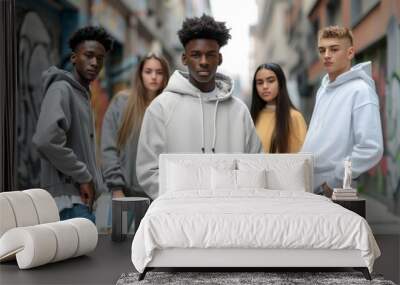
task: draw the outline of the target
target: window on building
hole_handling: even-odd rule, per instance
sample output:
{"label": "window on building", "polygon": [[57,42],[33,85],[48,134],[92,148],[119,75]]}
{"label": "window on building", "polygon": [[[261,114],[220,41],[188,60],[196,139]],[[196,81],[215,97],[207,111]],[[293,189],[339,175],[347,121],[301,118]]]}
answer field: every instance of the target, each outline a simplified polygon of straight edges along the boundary
{"label": "window on building", "polygon": [[341,1],[330,0],[327,5],[326,7],[327,11],[327,24],[330,25],[337,25],[341,26],[342,25],[341,10]]}
{"label": "window on building", "polygon": [[380,3],[380,0],[351,0],[351,17],[352,25],[353,27],[359,23],[368,13]]}
{"label": "window on building", "polygon": [[311,63],[312,63],[319,59],[318,58],[317,47],[319,26],[319,18],[311,23],[311,29],[308,35],[308,41],[307,58],[309,58]]}

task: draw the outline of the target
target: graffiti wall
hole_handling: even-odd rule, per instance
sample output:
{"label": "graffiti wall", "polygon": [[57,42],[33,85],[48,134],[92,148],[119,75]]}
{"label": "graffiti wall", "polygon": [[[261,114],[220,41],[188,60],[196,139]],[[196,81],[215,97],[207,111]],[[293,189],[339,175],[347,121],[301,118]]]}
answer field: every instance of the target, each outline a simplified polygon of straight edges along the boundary
{"label": "graffiti wall", "polygon": [[400,216],[400,58],[400,29],[394,17],[390,21],[388,27],[388,46],[387,50],[388,58],[387,72],[386,105],[386,153],[388,173],[387,172],[386,181],[387,197],[394,200],[391,206],[393,212]]}
{"label": "graffiti wall", "polygon": [[386,185],[388,199],[393,198],[393,211],[400,216],[400,97],[400,71],[395,71],[390,75],[388,85],[388,92],[386,108],[387,112],[387,136],[386,151],[388,174],[386,178]]}
{"label": "graffiti wall", "polygon": [[52,43],[52,38],[48,30],[39,14],[33,11],[25,11],[21,19],[18,34],[18,89],[17,112],[17,173],[18,189],[24,189],[39,186],[39,182],[40,163],[37,153],[32,145],[32,137],[34,133],[40,110],[40,105],[42,101],[41,84],[41,74],[55,61],[51,54],[55,54],[54,46]]}
{"label": "graffiti wall", "polygon": [[384,155],[378,166],[370,170],[362,179],[361,186],[361,190],[378,199],[382,202],[387,205],[389,211],[400,216],[400,58],[400,30],[395,18],[392,18],[388,26],[386,38],[369,48],[361,54],[357,56],[357,61],[361,61],[373,59],[372,66],[373,79],[375,80],[377,92],[379,97],[381,118],[384,138]]}
{"label": "graffiti wall", "polygon": [[[34,134],[43,98],[41,74],[52,65],[56,65],[62,68],[66,68],[69,62],[70,51],[68,45],[68,39],[77,26],[79,19],[77,9],[65,2],[55,5],[55,1],[41,0],[32,1],[26,0],[18,0],[16,4],[17,39],[18,49],[18,86],[17,109],[17,188],[22,189],[40,186],[40,162],[38,154],[32,143],[32,138]],[[77,1],[82,4],[85,2]]]}

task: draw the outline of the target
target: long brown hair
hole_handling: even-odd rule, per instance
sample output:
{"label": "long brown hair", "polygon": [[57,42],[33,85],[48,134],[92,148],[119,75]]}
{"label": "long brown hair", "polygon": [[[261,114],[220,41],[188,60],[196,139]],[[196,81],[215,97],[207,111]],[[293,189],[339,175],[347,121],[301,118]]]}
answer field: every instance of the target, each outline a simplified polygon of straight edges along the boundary
{"label": "long brown hair", "polygon": [[272,153],[284,153],[288,152],[289,144],[289,137],[291,120],[290,111],[292,109],[297,110],[292,103],[288,94],[286,83],[286,79],[284,73],[279,65],[274,63],[267,63],[259,65],[254,74],[252,89],[252,95],[251,114],[254,124],[255,124],[260,113],[267,104],[258,94],[256,86],[256,76],[259,70],[263,69],[267,69],[275,73],[278,81],[278,96],[276,97],[275,126],[272,136],[269,152]]}
{"label": "long brown hair", "polygon": [[169,66],[166,60],[162,57],[154,54],[150,54],[141,60],[134,76],[132,89],[129,95],[128,101],[122,117],[122,122],[117,134],[117,146],[120,150],[126,143],[131,134],[140,130],[141,125],[145,111],[153,98],[149,98],[149,97],[143,83],[142,74],[143,67],[147,60],[151,59],[155,59],[159,61],[162,67],[163,75],[163,81],[160,90],[158,90],[157,95],[159,95],[166,86],[169,78]]}

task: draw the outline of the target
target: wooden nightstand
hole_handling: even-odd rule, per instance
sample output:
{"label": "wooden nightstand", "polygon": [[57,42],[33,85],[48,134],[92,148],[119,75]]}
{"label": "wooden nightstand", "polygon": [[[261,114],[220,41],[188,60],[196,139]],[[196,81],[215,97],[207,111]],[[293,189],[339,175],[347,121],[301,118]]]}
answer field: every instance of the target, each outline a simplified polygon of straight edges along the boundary
{"label": "wooden nightstand", "polygon": [[365,199],[347,200],[334,200],[332,199],[333,202],[338,204],[345,208],[354,212],[358,214],[364,218],[366,217],[366,201]]}

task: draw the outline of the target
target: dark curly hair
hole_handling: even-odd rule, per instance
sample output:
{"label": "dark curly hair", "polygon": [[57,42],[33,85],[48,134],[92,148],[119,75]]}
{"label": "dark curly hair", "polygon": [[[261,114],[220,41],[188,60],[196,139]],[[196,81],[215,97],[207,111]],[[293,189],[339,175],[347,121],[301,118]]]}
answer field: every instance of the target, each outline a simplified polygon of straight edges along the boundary
{"label": "dark curly hair", "polygon": [[185,47],[188,42],[194,39],[209,39],[216,40],[220,47],[226,45],[231,36],[229,33],[229,29],[226,27],[225,22],[221,22],[215,21],[213,17],[203,14],[200,18],[196,17],[192,18],[186,18],[182,25],[182,29],[178,31],[178,35],[181,43]]}
{"label": "dark curly hair", "polygon": [[106,51],[107,52],[111,50],[113,46],[113,40],[111,36],[106,32],[104,28],[100,27],[91,26],[87,26],[80,29],[75,32],[72,36],[69,41],[69,45],[72,51],[76,51],[75,50],[79,44],[85,41],[96,41],[102,44]]}

